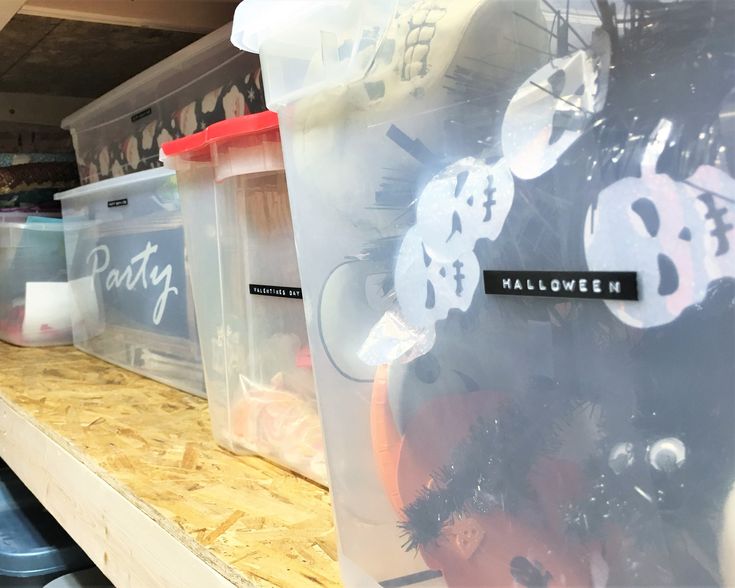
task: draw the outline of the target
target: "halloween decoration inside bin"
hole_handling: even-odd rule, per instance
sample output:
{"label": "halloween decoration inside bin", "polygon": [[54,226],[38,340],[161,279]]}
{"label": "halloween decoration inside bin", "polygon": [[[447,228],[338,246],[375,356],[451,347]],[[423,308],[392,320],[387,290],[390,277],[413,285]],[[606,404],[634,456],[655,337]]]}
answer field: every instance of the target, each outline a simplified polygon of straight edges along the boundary
{"label": "halloween decoration inside bin", "polygon": [[[280,110],[287,172],[346,584],[387,586],[719,586],[732,577],[732,486],[735,479],[735,363],[735,268],[730,241],[735,231],[731,112],[735,85],[735,4],[723,0],[551,2],[415,2],[397,2],[384,31],[364,37],[340,36],[316,7],[305,23],[340,47],[346,65],[370,64],[332,86],[319,77],[321,52],[294,93],[276,92],[294,29],[274,27],[260,45],[269,106]],[[483,272],[500,272],[511,288],[495,296]],[[338,159],[344,164],[333,174],[319,174],[320,162]],[[625,279],[633,294],[615,297]],[[328,241],[313,235],[329,230]]]}

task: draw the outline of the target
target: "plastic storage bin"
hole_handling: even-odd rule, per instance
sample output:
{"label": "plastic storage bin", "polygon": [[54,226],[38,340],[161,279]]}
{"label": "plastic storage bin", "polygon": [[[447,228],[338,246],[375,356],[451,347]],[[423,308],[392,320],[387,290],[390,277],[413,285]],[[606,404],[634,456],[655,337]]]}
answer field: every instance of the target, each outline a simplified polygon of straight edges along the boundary
{"label": "plastic storage bin", "polygon": [[98,568],[90,568],[92,569],[83,570],[59,577],[46,584],[44,588],[115,588]]}
{"label": "plastic storage bin", "polygon": [[74,344],[83,351],[172,386],[199,395],[205,394],[195,320],[185,256],[184,234],[175,174],[169,170],[153,169],[56,194],[61,202],[65,232],[66,254],[72,301],[72,327]]}
{"label": "plastic storage bin", "polygon": [[10,215],[0,214],[0,340],[23,346],[36,346],[72,344],[71,322],[71,298],[66,276],[66,267],[63,226],[60,219],[14,214]]}
{"label": "plastic storage bin", "polygon": [[23,586],[41,588],[49,581],[67,572],[89,567],[91,563],[87,557],[7,466],[0,462],[0,587],[15,588]]}
{"label": "plastic storage bin", "polygon": [[207,390],[214,435],[219,444],[234,452],[252,451],[261,454],[325,484],[326,468],[312,373],[277,117],[274,113],[265,112],[218,123],[195,135],[164,144],[161,153],[166,166],[177,169]]}
{"label": "plastic storage bin", "polygon": [[[299,2],[305,12],[295,19],[282,2],[248,0],[238,7],[233,39],[261,53],[267,101],[279,114],[298,255],[345,580],[349,586],[710,586],[735,584],[735,438],[732,433],[735,410],[735,248],[735,131],[728,115],[733,111],[735,4],[727,1],[631,2],[501,1]],[[260,9],[273,10],[267,27],[258,29]],[[389,13],[382,28],[374,13],[383,7]]]}
{"label": "plastic storage bin", "polygon": [[211,123],[264,109],[258,61],[253,56],[239,52],[228,42],[232,25],[228,24],[141,73],[63,120],[61,126],[71,132],[82,184],[159,166],[159,147],[163,142],[199,131]]}

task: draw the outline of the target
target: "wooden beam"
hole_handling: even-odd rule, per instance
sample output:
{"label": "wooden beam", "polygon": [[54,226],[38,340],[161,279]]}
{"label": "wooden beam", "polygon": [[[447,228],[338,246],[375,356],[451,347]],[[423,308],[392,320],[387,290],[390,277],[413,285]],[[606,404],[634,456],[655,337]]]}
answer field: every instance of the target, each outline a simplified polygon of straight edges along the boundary
{"label": "wooden beam", "polygon": [[2,0],[0,3],[0,30],[2,30],[5,26],[22,7],[26,0]]}
{"label": "wooden beam", "polygon": [[53,439],[36,427],[22,414],[0,397],[0,455],[117,588],[167,588],[234,588],[233,584],[213,569],[129,500]]}
{"label": "wooden beam", "polygon": [[90,102],[92,98],[84,98],[38,94],[0,92],[0,122],[28,123],[40,125],[59,126],[63,118],[81,108]]}
{"label": "wooden beam", "polygon": [[19,13],[29,15],[111,24],[152,28],[158,29],[206,33],[216,29],[232,20],[238,0],[27,0]]}

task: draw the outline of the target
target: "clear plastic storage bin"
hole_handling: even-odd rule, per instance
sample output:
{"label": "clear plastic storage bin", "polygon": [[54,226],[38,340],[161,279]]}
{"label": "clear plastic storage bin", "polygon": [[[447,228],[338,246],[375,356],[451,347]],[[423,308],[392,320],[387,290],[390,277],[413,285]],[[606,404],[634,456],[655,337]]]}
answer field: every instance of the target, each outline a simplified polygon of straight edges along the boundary
{"label": "clear plastic storage bin", "polygon": [[68,284],[64,246],[64,233],[61,220],[25,214],[4,215],[0,216],[0,340],[23,346],[38,346],[72,344],[71,320],[71,298]]}
{"label": "clear plastic storage bin", "polygon": [[175,174],[166,169],[153,169],[56,194],[61,203],[65,230],[66,255],[72,300],[72,327],[74,344],[83,351],[156,380],[195,394],[204,395],[203,376],[193,307],[186,264],[183,226]]}
{"label": "clear plastic storage bin", "polygon": [[258,61],[253,56],[237,51],[228,40],[232,26],[228,24],[141,73],[63,120],[61,126],[71,132],[81,179],[83,184],[159,166],[159,147],[163,142],[199,131],[213,122],[263,110]]}
{"label": "clear plastic storage bin", "polygon": [[735,126],[735,3],[728,0],[658,2],[549,0],[311,1],[246,0],[238,7],[232,40],[261,54],[267,102],[279,115],[310,341],[341,548],[340,561],[347,586],[714,586],[735,584],[735,304]]}
{"label": "clear plastic storage bin", "polygon": [[209,405],[214,435],[219,444],[234,452],[256,452],[325,484],[326,478],[323,444],[316,402],[295,247],[277,118],[274,113],[266,112],[219,123],[198,134],[162,145],[162,158],[167,166],[176,169],[181,197]]}

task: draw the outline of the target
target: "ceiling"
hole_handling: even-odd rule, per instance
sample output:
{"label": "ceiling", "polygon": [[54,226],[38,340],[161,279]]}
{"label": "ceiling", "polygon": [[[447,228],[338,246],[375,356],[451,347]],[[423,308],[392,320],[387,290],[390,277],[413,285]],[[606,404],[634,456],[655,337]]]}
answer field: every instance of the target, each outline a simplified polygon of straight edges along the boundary
{"label": "ceiling", "polygon": [[83,98],[96,98],[137,74],[200,38],[201,34],[47,18],[16,14],[0,32],[0,92],[37,94]]}
{"label": "ceiling", "polygon": [[231,20],[239,0],[0,0],[0,140],[3,150],[52,151],[71,148],[69,135],[58,127],[63,118]]}

